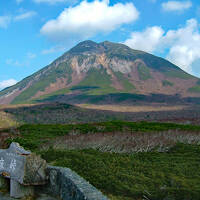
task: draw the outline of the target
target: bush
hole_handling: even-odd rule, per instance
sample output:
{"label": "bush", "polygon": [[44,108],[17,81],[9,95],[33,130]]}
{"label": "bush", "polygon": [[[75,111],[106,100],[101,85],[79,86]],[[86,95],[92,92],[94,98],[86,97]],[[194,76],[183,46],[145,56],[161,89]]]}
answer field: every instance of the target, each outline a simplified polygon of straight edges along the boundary
{"label": "bush", "polygon": [[47,151],[40,152],[43,158],[47,160],[48,162],[57,166],[68,167],[75,171],[107,195],[112,196],[112,199],[143,199],[146,197],[151,200],[173,199],[178,200],[195,200],[199,199],[200,193],[200,170],[199,172],[200,162],[199,156],[200,152],[200,146],[196,145],[190,145],[178,144],[167,153],[149,152],[145,153],[127,154],[105,153],[94,150],[83,150],[79,151],[77,150],[65,151],[50,149]]}

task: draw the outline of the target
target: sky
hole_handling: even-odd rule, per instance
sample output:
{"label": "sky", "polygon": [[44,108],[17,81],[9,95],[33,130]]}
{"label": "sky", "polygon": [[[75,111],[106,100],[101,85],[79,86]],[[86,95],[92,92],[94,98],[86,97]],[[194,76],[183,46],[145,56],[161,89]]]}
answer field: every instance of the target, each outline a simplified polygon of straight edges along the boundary
{"label": "sky", "polygon": [[157,0],[56,0],[0,0],[0,90],[4,88],[12,85],[49,64],[58,57],[81,41],[88,40],[92,40],[96,42],[110,41],[123,43],[134,49],[142,50],[167,59],[189,73],[200,78],[200,0],[183,0],[179,1]]}

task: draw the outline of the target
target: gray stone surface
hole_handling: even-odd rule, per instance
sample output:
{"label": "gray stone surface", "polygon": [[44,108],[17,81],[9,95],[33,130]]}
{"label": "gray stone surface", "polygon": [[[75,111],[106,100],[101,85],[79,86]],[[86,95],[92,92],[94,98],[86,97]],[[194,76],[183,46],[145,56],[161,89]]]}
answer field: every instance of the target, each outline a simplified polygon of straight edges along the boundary
{"label": "gray stone surface", "polygon": [[12,143],[9,148],[10,149],[6,149],[0,150],[0,174],[5,177],[9,178],[18,182],[23,185],[38,185],[45,184],[48,177],[46,175],[46,169],[47,165],[45,160],[41,159],[40,156],[35,155],[30,152],[25,150],[21,147],[20,147],[18,143]]}
{"label": "gray stone surface", "polygon": [[48,177],[46,173],[47,164],[45,160],[41,159],[41,157],[37,155],[32,153],[32,154],[27,156],[26,158],[25,169],[23,181],[23,185],[39,185],[46,184]]}
{"label": "gray stone surface", "polygon": [[35,200],[59,200],[53,197],[51,197],[45,194],[41,194],[40,197],[39,197]]}
{"label": "gray stone surface", "polygon": [[32,153],[29,151],[27,151],[17,143],[13,142],[13,144],[12,142],[9,148],[10,151],[17,154],[22,155],[29,155]]}
{"label": "gray stone surface", "polygon": [[16,181],[15,180],[11,180],[10,183],[10,197],[17,198],[21,198],[27,196],[33,196],[34,194],[34,190],[33,186],[24,186],[20,184]]}
{"label": "gray stone surface", "polygon": [[[26,159],[25,155],[31,154],[27,152],[22,148],[16,143],[12,143],[9,148],[10,149],[6,149],[0,150],[0,174],[4,176],[5,177],[13,179],[21,183],[23,182],[24,172]],[[19,154],[23,151],[23,155]],[[19,149],[21,148],[21,150]]]}
{"label": "gray stone surface", "polygon": [[[40,194],[39,197],[38,197],[34,200],[61,200],[56,198],[55,198],[45,194]],[[10,195],[7,194],[4,194],[0,193],[0,200],[17,200],[8,196]]]}
{"label": "gray stone surface", "polygon": [[[9,178],[10,180],[10,196],[15,198],[19,198],[32,195],[34,194],[34,190],[33,185],[41,185],[46,184],[47,178],[46,171],[47,165],[45,160],[41,159],[41,157],[31,153],[31,152],[25,150],[17,143],[12,143],[8,149],[6,149],[0,150],[0,175],[5,178]],[[0,188],[4,188],[4,180],[0,178]]]}
{"label": "gray stone surface", "polygon": [[94,187],[70,169],[66,168],[62,168],[58,167],[48,166],[47,170],[49,175],[49,184],[43,189],[48,193],[57,197],[59,197],[63,200],[107,200],[109,199],[105,196],[99,191]]}

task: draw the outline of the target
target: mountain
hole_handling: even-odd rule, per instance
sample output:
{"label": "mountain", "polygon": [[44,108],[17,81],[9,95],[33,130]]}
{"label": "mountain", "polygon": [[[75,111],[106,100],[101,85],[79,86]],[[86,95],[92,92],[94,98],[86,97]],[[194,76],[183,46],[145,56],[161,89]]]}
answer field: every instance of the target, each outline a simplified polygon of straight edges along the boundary
{"label": "mountain", "polygon": [[188,74],[176,66],[164,59],[145,52],[132,49],[123,44],[113,43],[107,41],[100,43],[96,43],[92,41],[85,41],[80,43],[57,59],[52,63],[41,70],[26,78],[11,87],[7,88],[0,92],[0,104],[13,104],[50,101],[58,101],[58,100],[75,103],[86,102],[95,102],[107,100],[112,97],[118,102],[127,99],[141,99],[158,96],[158,101],[161,96],[178,96],[182,98],[189,97],[200,97],[200,82],[198,78]]}

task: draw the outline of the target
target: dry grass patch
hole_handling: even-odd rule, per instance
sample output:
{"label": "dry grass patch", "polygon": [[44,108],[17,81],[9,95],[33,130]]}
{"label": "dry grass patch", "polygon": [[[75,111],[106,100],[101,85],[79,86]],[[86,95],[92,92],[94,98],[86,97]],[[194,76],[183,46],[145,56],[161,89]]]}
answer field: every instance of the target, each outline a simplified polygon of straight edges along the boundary
{"label": "dry grass patch", "polygon": [[16,104],[14,105],[0,105],[0,110],[11,108],[16,108],[29,107],[37,105],[42,105],[40,104]]}
{"label": "dry grass patch", "polygon": [[1,111],[0,112],[0,129],[11,128],[9,127],[14,127],[18,126],[18,122],[13,119],[12,117],[13,116],[5,112]]}
{"label": "dry grass patch", "polygon": [[177,130],[168,130],[170,131],[150,132],[116,132],[104,133],[86,134],[70,135],[66,135],[62,137],[58,137],[49,141],[49,142],[41,146],[41,150],[45,150],[52,146],[55,149],[70,150],[77,149],[81,150],[82,149],[94,149],[99,150],[103,152],[128,153],[139,152],[147,152],[155,150],[162,152],[168,151],[169,148],[173,147],[176,143],[193,144],[200,144],[200,132],[198,131],[194,132]]}
{"label": "dry grass patch", "polygon": [[188,108],[188,106],[181,105],[173,106],[157,105],[147,106],[149,105],[139,106],[134,106],[116,105],[103,105],[85,104],[77,104],[78,107],[90,109],[101,110],[111,111],[118,112],[125,112],[123,113],[132,112],[145,112],[162,111],[174,111],[183,110]]}

